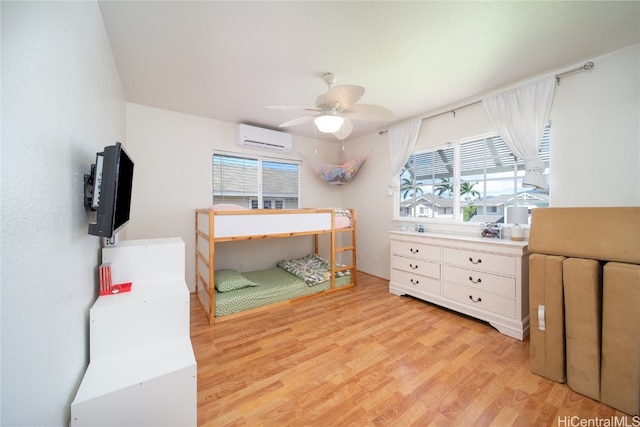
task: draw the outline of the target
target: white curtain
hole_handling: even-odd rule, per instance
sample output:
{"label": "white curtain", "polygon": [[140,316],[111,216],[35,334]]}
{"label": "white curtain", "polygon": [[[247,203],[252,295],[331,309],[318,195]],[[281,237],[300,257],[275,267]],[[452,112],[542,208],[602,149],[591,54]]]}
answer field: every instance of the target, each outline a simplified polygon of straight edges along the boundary
{"label": "white curtain", "polygon": [[391,176],[389,184],[388,195],[392,196],[395,190],[400,188],[400,174],[405,165],[407,160],[414,150],[422,121],[416,120],[405,124],[401,124],[388,130],[390,160],[391,172]]}
{"label": "white curtain", "polygon": [[538,154],[544,130],[549,118],[555,86],[555,76],[548,77],[528,84],[518,88],[483,98],[482,103],[489,118],[495,128],[515,156],[524,160],[525,164],[525,174],[522,185],[542,189],[547,189],[547,183],[544,174],[545,167]]}

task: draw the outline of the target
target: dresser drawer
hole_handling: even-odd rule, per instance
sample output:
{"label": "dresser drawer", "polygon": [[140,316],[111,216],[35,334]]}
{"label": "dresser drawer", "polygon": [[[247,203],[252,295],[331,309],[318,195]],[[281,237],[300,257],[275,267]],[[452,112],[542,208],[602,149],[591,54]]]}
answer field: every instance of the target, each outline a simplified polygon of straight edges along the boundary
{"label": "dresser drawer", "polygon": [[422,260],[407,258],[395,255],[392,258],[392,268],[398,270],[402,270],[407,272],[424,276],[428,276],[436,279],[440,279],[440,264]]}
{"label": "dresser drawer", "polygon": [[481,309],[512,318],[514,318],[516,313],[515,300],[496,295],[491,293],[466,286],[459,285],[451,283],[445,283],[443,286],[443,297],[453,300],[471,307]]}
{"label": "dresser drawer", "polygon": [[495,275],[485,272],[466,269],[450,266],[443,266],[442,272],[443,280],[449,282],[470,287],[475,289],[482,290],[502,295],[509,298],[515,298],[515,294],[516,282],[515,278]]}
{"label": "dresser drawer", "polygon": [[476,252],[468,250],[444,248],[443,253],[444,263],[465,268],[512,276],[514,276],[516,271],[516,262],[514,257]]}
{"label": "dresser drawer", "polygon": [[391,252],[393,255],[397,255],[414,258],[434,261],[439,263],[441,259],[440,251],[440,247],[428,245],[407,242],[399,241],[391,241]]}
{"label": "dresser drawer", "polygon": [[391,280],[394,282],[407,288],[411,288],[436,295],[440,295],[440,280],[408,272],[397,270],[392,270],[391,275]]}

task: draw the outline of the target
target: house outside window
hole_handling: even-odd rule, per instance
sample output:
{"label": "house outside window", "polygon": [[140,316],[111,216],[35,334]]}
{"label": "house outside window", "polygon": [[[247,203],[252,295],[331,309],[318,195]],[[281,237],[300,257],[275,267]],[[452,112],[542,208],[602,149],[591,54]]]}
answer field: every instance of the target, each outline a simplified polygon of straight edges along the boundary
{"label": "house outside window", "polygon": [[[285,200],[281,199],[278,200],[274,199],[267,199],[263,198],[263,209],[284,209],[285,204]],[[259,203],[258,199],[252,199],[250,203],[251,203],[251,209],[258,209]]]}
{"label": "house outside window", "polygon": [[[398,215],[400,219],[409,218],[427,218],[431,220],[445,220],[461,222],[490,222],[505,223],[506,208],[515,205],[528,207],[530,211],[535,208],[549,206],[549,192],[521,187],[522,178],[525,172],[523,160],[515,157],[500,136],[491,136],[471,138],[433,149],[416,151],[409,158],[400,176],[399,206]],[[545,174],[548,178],[550,139],[550,127],[546,126],[539,154],[546,167]]]}
{"label": "house outside window", "polygon": [[213,204],[235,204],[252,209],[298,209],[301,205],[300,164],[296,161],[249,156],[238,154],[232,154],[214,153],[212,159],[212,183],[213,193],[212,198]]}

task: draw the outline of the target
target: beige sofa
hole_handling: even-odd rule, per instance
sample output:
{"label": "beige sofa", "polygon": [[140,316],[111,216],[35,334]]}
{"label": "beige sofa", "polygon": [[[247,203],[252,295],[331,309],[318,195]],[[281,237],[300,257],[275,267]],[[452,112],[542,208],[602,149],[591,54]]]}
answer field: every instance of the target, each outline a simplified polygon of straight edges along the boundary
{"label": "beige sofa", "polygon": [[632,415],[640,415],[640,207],[606,207],[600,208],[546,208],[533,210],[529,242],[530,260],[530,322],[531,370],[535,373],[558,382],[566,381],[570,389]]}

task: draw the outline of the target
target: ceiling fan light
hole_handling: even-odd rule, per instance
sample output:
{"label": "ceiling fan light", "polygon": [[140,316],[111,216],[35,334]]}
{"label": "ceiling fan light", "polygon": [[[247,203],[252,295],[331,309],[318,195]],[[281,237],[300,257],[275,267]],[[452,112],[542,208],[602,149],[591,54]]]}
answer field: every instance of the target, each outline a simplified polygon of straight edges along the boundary
{"label": "ceiling fan light", "polygon": [[320,132],[327,133],[333,133],[338,131],[341,127],[344,122],[343,117],[335,115],[322,115],[315,118],[314,122],[317,128]]}

